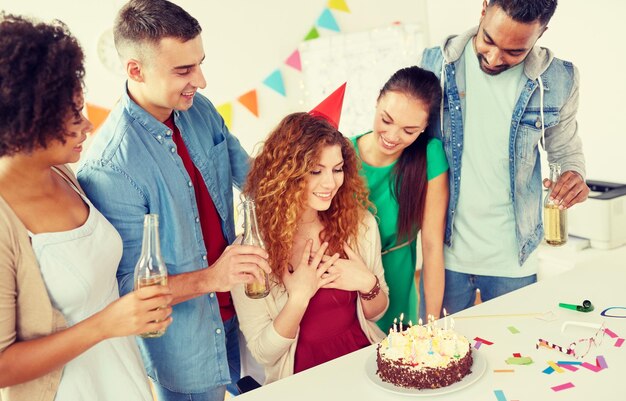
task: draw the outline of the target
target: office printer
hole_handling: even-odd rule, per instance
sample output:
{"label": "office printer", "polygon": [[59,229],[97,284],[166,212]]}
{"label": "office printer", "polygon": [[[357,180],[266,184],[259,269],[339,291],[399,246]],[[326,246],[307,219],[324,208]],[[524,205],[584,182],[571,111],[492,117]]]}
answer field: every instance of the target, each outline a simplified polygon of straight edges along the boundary
{"label": "office printer", "polygon": [[601,249],[611,249],[626,244],[626,185],[599,181],[588,180],[587,184],[591,191],[589,197],[585,202],[574,205],[568,212],[569,228],[569,234],[589,239],[591,247]]}

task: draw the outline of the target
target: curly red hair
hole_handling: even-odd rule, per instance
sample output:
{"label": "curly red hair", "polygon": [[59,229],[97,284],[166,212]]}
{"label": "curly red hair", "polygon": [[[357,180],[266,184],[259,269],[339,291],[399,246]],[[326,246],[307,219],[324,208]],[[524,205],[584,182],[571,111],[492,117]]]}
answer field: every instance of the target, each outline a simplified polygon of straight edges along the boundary
{"label": "curly red hair", "polygon": [[356,244],[359,227],[370,204],[366,185],[359,173],[356,153],[350,141],[324,119],[304,113],[294,113],[285,117],[270,134],[258,156],[253,160],[244,190],[245,194],[255,200],[258,223],[269,254],[269,262],[272,267],[274,278],[278,283],[282,283],[282,276],[291,258],[291,251],[299,217],[304,209],[307,198],[306,188],[307,178],[318,162],[323,148],[336,145],[340,146],[343,159],[344,182],[337,192],[328,210],[318,213],[324,228],[320,234],[320,241],[329,242],[328,254],[343,253],[343,243]]}

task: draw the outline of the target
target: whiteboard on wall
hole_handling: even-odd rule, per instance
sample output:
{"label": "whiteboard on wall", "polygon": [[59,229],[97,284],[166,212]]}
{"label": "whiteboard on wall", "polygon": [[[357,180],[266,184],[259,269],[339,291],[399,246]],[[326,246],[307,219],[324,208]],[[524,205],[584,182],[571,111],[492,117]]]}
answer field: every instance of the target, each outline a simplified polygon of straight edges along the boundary
{"label": "whiteboard on wall", "polygon": [[371,130],[377,97],[381,88],[390,76],[398,69],[416,64],[425,46],[424,32],[418,25],[406,24],[386,27],[364,32],[341,34],[303,42],[299,47],[301,57],[304,92],[304,102],[307,110],[313,108],[343,83],[347,84],[339,130],[346,136],[352,136]]}

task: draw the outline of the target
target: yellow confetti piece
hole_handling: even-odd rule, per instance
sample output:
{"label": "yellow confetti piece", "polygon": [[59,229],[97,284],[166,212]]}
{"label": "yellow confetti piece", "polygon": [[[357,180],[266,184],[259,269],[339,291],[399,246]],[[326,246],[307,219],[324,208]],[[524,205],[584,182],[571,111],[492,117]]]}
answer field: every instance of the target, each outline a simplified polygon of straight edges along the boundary
{"label": "yellow confetti piece", "polygon": [[564,370],[554,362],[552,361],[547,361],[548,365],[554,369],[557,373],[564,373]]}

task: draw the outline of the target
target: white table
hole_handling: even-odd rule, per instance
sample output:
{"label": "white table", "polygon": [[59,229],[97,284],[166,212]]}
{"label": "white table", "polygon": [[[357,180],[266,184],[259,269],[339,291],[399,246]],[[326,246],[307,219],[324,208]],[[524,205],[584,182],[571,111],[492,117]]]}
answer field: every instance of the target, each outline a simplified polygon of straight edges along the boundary
{"label": "white table", "polygon": [[[597,401],[626,400],[626,343],[620,349],[614,346],[615,340],[605,337],[601,346],[593,349],[583,360],[595,364],[595,356],[603,354],[609,367],[597,373],[584,368],[571,372],[546,374],[541,372],[548,367],[547,361],[574,360],[564,354],[544,348],[536,349],[535,344],[540,337],[566,347],[571,341],[591,336],[596,330],[588,328],[569,328],[561,334],[561,326],[564,321],[601,322],[621,337],[626,338],[626,319],[600,317],[600,312],[609,306],[626,306],[626,260],[622,259],[596,265],[592,268],[576,268],[564,274],[550,278],[454,315],[456,330],[470,339],[480,337],[493,342],[491,346],[482,345],[476,352],[487,358],[487,371],[478,381],[460,391],[436,396],[437,400],[497,400],[493,390],[502,390],[507,400],[593,400]],[[409,397],[387,392],[371,382],[365,374],[365,362],[375,351],[374,345],[237,397],[239,401],[258,400],[306,400],[317,401],[340,400],[405,400]],[[498,314],[523,314],[553,310],[558,318],[552,321],[545,321],[531,317],[516,317],[462,318],[472,316]],[[596,308],[593,312],[585,313],[559,308],[558,302],[581,304],[584,299],[590,299]],[[534,364],[523,366],[507,365],[504,361],[515,352],[533,358]],[[557,392],[550,388],[571,381],[576,387]],[[514,369],[514,373],[494,373],[495,369]],[[513,325],[521,333],[512,335],[508,328]]]}

